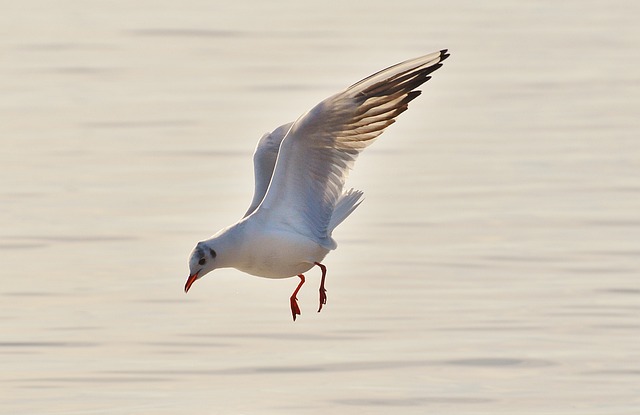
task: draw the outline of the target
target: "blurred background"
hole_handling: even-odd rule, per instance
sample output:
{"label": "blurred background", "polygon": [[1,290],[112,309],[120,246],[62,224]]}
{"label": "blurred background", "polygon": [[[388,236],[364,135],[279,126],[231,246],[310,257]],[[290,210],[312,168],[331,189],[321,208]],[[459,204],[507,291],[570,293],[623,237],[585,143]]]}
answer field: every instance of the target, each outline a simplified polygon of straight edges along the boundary
{"label": "blurred background", "polygon": [[[0,5],[0,261],[2,280],[0,291],[0,406],[6,414],[274,414],[365,413],[514,414],[637,414],[640,409],[640,116],[640,5],[631,1],[367,1],[121,1],[28,0]],[[452,54],[404,115],[361,156],[347,185],[366,191],[366,201],[334,234],[340,246],[326,258],[328,305],[317,314],[318,269],[310,271],[299,297],[303,315],[293,324],[287,300],[298,280],[264,280],[232,270],[216,270],[183,294],[188,256],[195,243],[240,218],[253,193],[252,151],[261,134],[290,121],[326,97],[384,67],[447,47]]]}

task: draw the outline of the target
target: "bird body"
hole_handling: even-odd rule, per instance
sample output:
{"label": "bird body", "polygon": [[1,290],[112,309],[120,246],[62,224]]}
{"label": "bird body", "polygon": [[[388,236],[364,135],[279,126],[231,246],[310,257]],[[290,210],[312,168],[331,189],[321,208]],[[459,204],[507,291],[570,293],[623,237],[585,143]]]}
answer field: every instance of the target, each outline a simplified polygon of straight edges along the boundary
{"label": "bird body", "polygon": [[287,227],[274,227],[268,225],[268,215],[259,213],[247,217],[233,225],[220,231],[209,240],[202,242],[205,248],[213,249],[217,253],[216,260],[216,268],[226,268],[230,267],[255,276],[274,279],[287,278],[306,272],[313,267],[315,262],[321,262],[330,250],[322,246],[318,242]]}
{"label": "bird body", "polygon": [[363,192],[353,189],[343,191],[348,174],[360,152],[374,141],[421,92],[414,89],[430,79],[430,74],[442,66],[441,62],[449,56],[446,50],[441,51],[403,62],[376,73],[327,98],[293,122],[285,124],[261,137],[254,153],[255,188],[252,201],[242,220],[216,233],[213,237],[197,244],[190,257],[190,274],[185,285],[185,293],[196,280],[215,269],[231,267],[256,276],[268,278],[286,278],[298,275],[300,282],[290,299],[291,309],[294,321],[300,313],[295,296],[305,281],[303,273],[318,265],[322,271],[319,312],[326,301],[326,291],[324,287],[326,268],[321,262],[329,252],[338,246],[332,236],[332,231],[362,203]]}

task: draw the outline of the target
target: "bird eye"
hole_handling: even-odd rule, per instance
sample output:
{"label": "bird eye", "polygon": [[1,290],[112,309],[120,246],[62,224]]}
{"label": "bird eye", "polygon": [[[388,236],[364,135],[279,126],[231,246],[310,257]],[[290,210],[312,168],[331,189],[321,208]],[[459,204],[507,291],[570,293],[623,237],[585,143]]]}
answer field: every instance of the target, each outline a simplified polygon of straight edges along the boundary
{"label": "bird eye", "polygon": [[210,249],[210,254],[212,258],[215,258],[217,254],[216,253],[213,249]]}
{"label": "bird eye", "polygon": [[206,263],[206,259],[205,258],[201,258],[198,263],[201,265],[204,265]]}

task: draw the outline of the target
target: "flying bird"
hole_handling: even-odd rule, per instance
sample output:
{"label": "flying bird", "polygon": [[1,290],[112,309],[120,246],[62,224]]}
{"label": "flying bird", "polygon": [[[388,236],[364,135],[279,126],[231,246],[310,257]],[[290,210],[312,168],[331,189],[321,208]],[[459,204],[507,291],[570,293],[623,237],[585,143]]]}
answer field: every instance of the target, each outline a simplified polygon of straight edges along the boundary
{"label": "flying bird", "polygon": [[215,269],[231,267],[255,276],[278,279],[298,276],[300,280],[289,300],[294,322],[301,313],[296,297],[305,280],[304,273],[318,265],[322,273],[319,291],[319,313],[327,300],[325,285],[327,269],[322,262],[327,254],[338,246],[331,234],[363,201],[363,192],[355,189],[344,190],[345,181],[359,153],[372,143],[421,92],[417,88],[431,78],[430,74],[441,67],[442,62],[450,55],[444,50],[405,61],[378,72],[325,99],[293,122],[285,124],[262,136],[253,155],[255,184],[252,202],[241,220],[221,230],[209,239],[197,243],[190,256],[189,262],[190,274],[183,289],[188,292],[194,282]]}

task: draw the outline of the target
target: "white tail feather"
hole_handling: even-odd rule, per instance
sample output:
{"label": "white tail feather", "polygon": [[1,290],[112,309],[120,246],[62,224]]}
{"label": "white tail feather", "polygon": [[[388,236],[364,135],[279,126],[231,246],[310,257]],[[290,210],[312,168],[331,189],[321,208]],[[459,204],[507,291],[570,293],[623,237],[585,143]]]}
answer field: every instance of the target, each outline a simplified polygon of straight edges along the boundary
{"label": "white tail feather", "polygon": [[336,204],[329,222],[328,229],[328,235],[330,236],[333,230],[349,216],[362,202],[364,193],[361,191],[352,188],[341,195]]}

